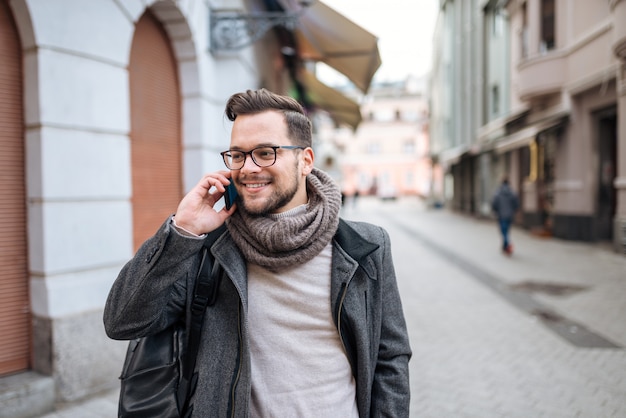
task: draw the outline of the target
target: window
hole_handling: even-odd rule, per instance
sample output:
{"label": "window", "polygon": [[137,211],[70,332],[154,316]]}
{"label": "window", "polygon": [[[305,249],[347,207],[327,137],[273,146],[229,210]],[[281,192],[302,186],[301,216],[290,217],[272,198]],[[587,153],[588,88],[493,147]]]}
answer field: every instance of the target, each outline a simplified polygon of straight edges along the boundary
{"label": "window", "polygon": [[491,96],[492,114],[493,115],[498,115],[500,111],[500,96],[499,87],[497,84],[492,86]]}
{"label": "window", "polygon": [[520,34],[520,43],[521,59],[528,57],[528,22],[527,9],[527,5],[528,4],[524,3],[521,10],[523,22],[522,21],[522,26]]}
{"label": "window", "polygon": [[492,15],[492,34],[494,38],[500,37],[502,35],[504,26],[504,18],[500,7],[498,7],[493,10]]}
{"label": "window", "polygon": [[394,121],[396,117],[396,113],[394,110],[385,108],[380,108],[382,109],[376,109],[376,111],[370,114],[374,115],[373,116],[372,121],[379,122],[392,122]]}
{"label": "window", "polygon": [[371,142],[367,144],[367,153],[375,155],[380,154],[380,144],[377,142]]}
{"label": "window", "polygon": [[408,188],[412,188],[414,181],[414,175],[413,171],[409,170],[405,172],[405,186]]}
{"label": "window", "polygon": [[415,109],[405,109],[402,116],[404,121],[411,122],[417,122],[419,119],[419,111]]}
{"label": "window", "polygon": [[555,48],[555,0],[541,0],[541,37],[540,52],[545,52]]}

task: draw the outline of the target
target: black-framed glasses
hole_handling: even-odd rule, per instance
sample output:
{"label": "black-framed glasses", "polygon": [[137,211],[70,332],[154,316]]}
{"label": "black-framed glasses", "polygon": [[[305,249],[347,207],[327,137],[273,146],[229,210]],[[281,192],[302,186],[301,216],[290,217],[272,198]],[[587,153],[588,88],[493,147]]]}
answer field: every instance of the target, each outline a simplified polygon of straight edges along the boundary
{"label": "black-framed glasses", "polygon": [[304,149],[307,147],[297,146],[262,146],[252,149],[251,151],[229,150],[220,153],[227,168],[231,170],[240,170],[245,164],[246,156],[250,155],[253,162],[260,167],[268,167],[273,165],[276,161],[277,154],[276,149]]}

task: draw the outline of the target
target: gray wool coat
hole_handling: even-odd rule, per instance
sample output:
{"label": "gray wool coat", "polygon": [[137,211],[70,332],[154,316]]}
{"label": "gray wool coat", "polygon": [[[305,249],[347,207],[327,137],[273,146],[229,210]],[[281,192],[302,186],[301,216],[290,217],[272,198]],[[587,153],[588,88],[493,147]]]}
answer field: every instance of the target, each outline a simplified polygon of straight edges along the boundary
{"label": "gray wool coat", "polygon": [[[383,229],[373,225],[342,220],[333,240],[330,304],[336,326],[346,349],[357,387],[357,404],[361,417],[408,417],[410,396],[408,363],[411,356],[411,351],[393,266],[388,233]],[[216,303],[208,308],[205,317],[197,362],[198,382],[192,402],[195,417],[248,417],[251,390],[248,319],[247,269],[245,260],[226,230],[209,248],[215,259],[223,268]],[[130,340],[163,330],[183,315],[200,263],[200,253],[205,241],[181,236],[172,228],[170,217],[155,235],[146,241],[131,260],[124,266],[112,287],[105,306],[104,322],[107,335],[112,339]]]}

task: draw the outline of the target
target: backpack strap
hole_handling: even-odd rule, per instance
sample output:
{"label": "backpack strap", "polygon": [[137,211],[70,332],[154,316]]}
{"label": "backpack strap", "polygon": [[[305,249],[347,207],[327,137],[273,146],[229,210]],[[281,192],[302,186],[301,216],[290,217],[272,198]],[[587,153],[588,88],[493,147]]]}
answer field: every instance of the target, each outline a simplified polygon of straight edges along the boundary
{"label": "backpack strap", "polygon": [[182,374],[178,389],[179,405],[181,405],[181,416],[185,416],[189,407],[189,400],[195,389],[197,381],[197,373],[194,373],[199,347],[202,327],[206,308],[213,305],[217,299],[222,270],[221,266],[215,262],[210,252],[210,247],[225,230],[227,226],[223,225],[209,234],[205,240],[202,250],[202,255],[200,267],[196,281],[190,310],[191,316],[187,331],[187,346],[186,353],[183,359]]}

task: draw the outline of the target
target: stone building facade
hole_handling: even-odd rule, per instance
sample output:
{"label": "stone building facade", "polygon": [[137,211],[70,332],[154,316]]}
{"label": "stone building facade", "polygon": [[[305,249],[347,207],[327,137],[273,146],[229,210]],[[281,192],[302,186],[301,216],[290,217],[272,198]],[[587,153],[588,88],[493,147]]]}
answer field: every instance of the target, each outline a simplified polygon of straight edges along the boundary
{"label": "stone building facade", "polygon": [[[593,1],[573,0],[520,0],[498,1],[473,0],[468,2],[443,1],[435,41],[442,51],[433,71],[433,100],[431,140],[438,159],[448,174],[450,191],[448,204],[455,209],[483,216],[489,216],[489,199],[502,176],[507,175],[521,197],[522,207],[518,223],[539,233],[572,240],[612,242],[617,251],[626,252],[626,129],[624,89],[626,30],[626,2],[622,0]],[[450,78],[454,83],[448,87],[444,82]],[[451,22],[463,22],[456,27]]]}
{"label": "stone building facade", "polygon": [[[326,58],[320,27],[326,16],[350,22],[321,2],[309,3],[306,8],[291,1],[239,0],[0,0],[0,227],[0,417],[37,416],[51,409],[55,402],[76,400],[116,386],[127,343],[109,340],[103,330],[102,311],[111,283],[140,244],[176,209],[177,203],[205,172],[224,168],[219,153],[228,147],[230,124],[223,115],[224,104],[232,93],[263,87],[300,98],[311,112],[324,111],[336,100],[348,100],[310,76],[293,70]],[[350,50],[351,34],[369,41],[370,66],[358,65],[346,58],[329,62],[366,89],[380,63],[375,37],[352,28],[341,45]],[[251,36],[246,30],[255,19],[265,19],[266,29]],[[339,124],[351,115],[337,115],[329,112]],[[353,60],[367,59],[354,52]]]}

